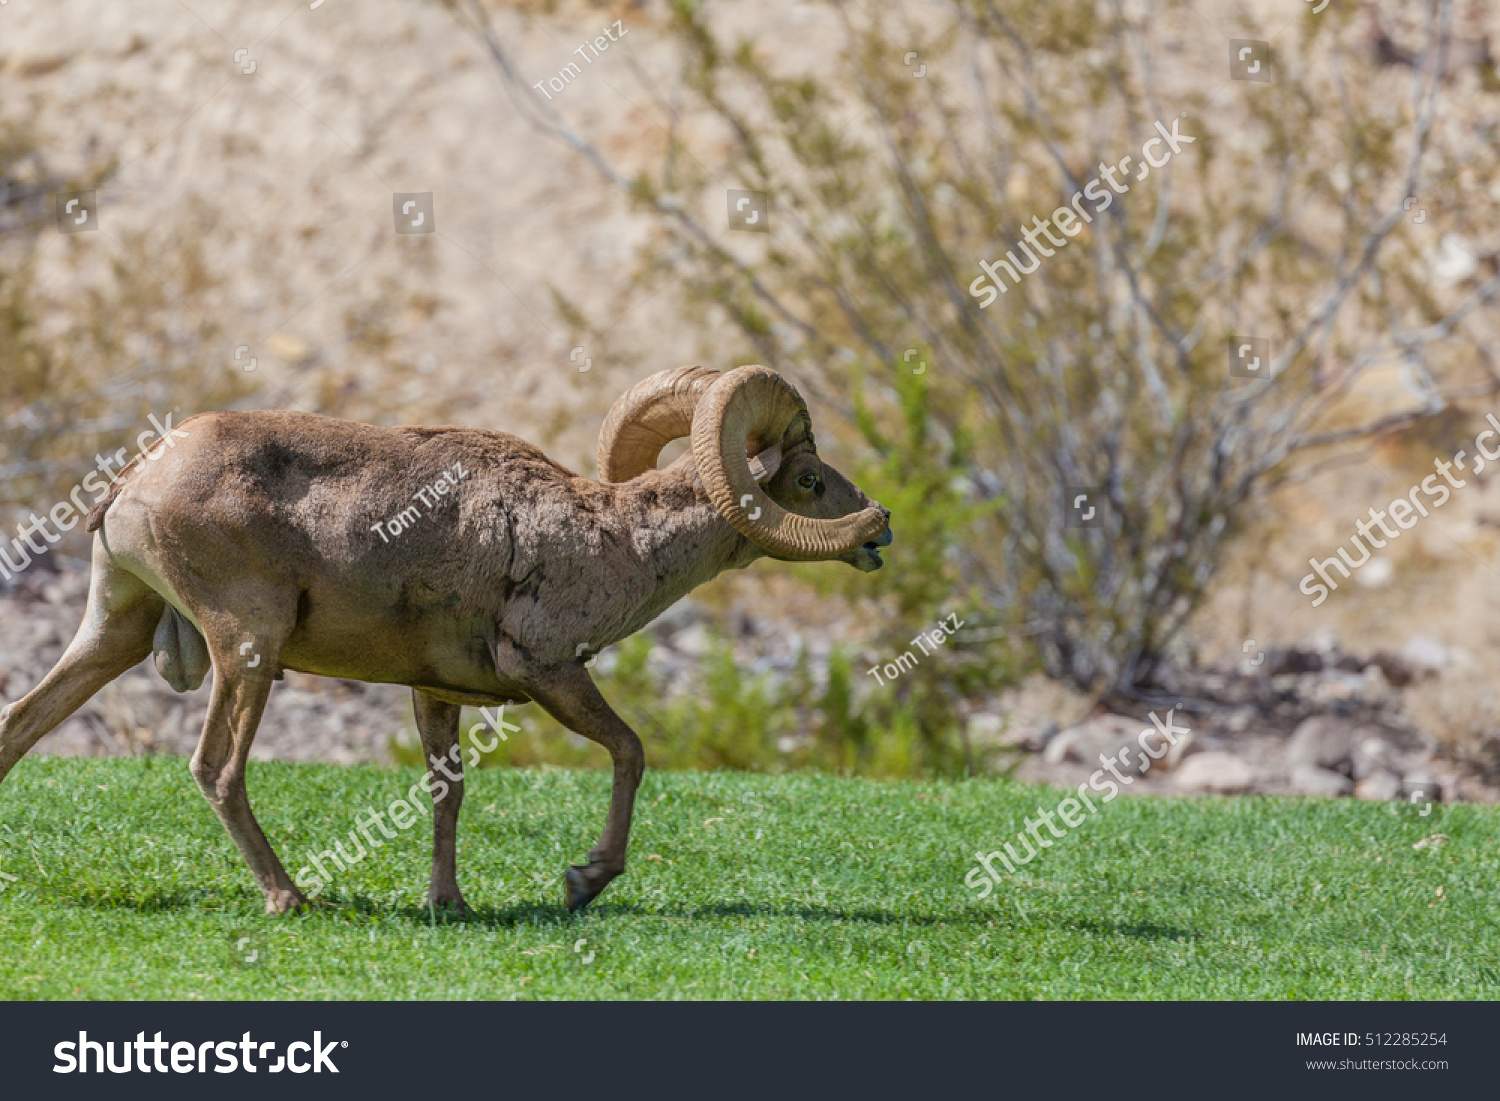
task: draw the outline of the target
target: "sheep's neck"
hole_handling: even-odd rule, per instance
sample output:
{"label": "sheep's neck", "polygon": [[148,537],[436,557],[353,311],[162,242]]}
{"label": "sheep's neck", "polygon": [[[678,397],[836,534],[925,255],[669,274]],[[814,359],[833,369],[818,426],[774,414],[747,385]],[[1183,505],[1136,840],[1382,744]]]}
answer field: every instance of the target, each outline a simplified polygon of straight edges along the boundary
{"label": "sheep's neck", "polygon": [[632,617],[631,631],[639,629],[684,596],[726,570],[746,567],[764,553],[730,526],[710,502],[693,468],[674,465],[666,470],[649,473],[628,485],[629,493],[622,502],[630,527],[630,537],[643,570],[651,572],[646,581],[651,594]]}

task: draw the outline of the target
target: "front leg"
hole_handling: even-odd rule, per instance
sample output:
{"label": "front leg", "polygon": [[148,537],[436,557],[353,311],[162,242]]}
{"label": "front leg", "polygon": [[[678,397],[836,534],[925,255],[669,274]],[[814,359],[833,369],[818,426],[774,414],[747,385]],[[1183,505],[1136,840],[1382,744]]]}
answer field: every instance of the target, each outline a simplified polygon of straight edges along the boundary
{"label": "front leg", "polygon": [[461,912],[467,910],[456,880],[456,837],[458,818],[463,796],[463,766],[460,754],[454,751],[459,747],[460,706],[440,701],[418,689],[413,689],[414,712],[427,766],[433,773],[433,786],[440,782],[447,789],[433,797],[433,858],[428,897],[429,905],[438,908],[454,908]]}
{"label": "front leg", "polygon": [[562,725],[606,747],[613,760],[613,784],[607,820],[601,838],[588,855],[588,865],[571,867],[565,875],[567,908],[574,913],[589,904],[616,877],[624,871],[634,801],[644,770],[643,746],[634,731],[619,718],[599,692],[582,663],[569,663],[546,670],[545,682],[529,686],[528,694]]}

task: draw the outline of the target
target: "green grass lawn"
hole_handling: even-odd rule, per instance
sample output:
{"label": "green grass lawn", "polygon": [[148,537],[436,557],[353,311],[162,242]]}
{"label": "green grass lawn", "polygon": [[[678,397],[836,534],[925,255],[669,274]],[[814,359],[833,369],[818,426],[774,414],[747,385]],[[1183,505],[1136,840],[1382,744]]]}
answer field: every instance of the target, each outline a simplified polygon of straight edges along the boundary
{"label": "green grass lawn", "polygon": [[[425,818],[329,884],[330,907],[278,918],[264,915],[250,875],[178,758],[75,760],[28,758],[0,788],[0,873],[0,966],[0,998],[341,999],[486,998],[1356,998],[1496,998],[1500,992],[1500,808],[1434,806],[1428,817],[1398,806],[1282,798],[1204,799],[1118,798],[980,901],[963,881],[977,849],[994,850],[1057,793],[1009,782],[884,783],[810,776],[648,772],[638,805],[630,870],[583,916],[564,914],[560,872],[593,844],[607,801],[608,775],[594,772],[485,770],[471,775],[460,832],[459,878],[474,913],[460,920],[425,909],[431,825]],[[366,807],[383,807],[413,783],[415,771],[256,762],[250,787],[262,825],[294,875],[310,849],[331,848]],[[230,950],[243,939],[254,966],[240,965]],[[1414,843],[1437,832],[1451,840],[1416,851]]]}

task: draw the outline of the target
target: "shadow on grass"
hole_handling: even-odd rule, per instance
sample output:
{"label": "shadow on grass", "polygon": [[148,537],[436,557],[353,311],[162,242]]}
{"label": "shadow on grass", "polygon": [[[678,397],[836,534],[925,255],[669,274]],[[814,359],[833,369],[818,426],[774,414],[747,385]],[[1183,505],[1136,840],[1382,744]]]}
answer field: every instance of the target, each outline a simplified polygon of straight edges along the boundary
{"label": "shadow on grass", "polygon": [[909,915],[871,909],[845,909],[790,903],[783,905],[757,905],[739,902],[689,906],[647,907],[628,902],[597,902],[578,915],[569,915],[561,903],[519,901],[505,906],[474,906],[465,914],[419,906],[389,906],[360,896],[335,904],[337,909],[370,916],[399,917],[418,925],[467,925],[479,928],[511,928],[523,925],[569,925],[618,917],[712,920],[754,918],[791,918],[809,922],[856,923],[878,926],[932,927],[939,925],[981,925],[992,919],[985,913],[956,912],[948,915]]}
{"label": "shadow on grass", "polygon": [[477,906],[464,913],[412,904],[392,904],[360,895],[317,900],[306,913],[279,918],[261,913],[260,896],[236,889],[165,891],[134,897],[89,894],[85,889],[56,892],[42,902],[106,911],[132,910],[143,915],[195,911],[246,920],[263,915],[268,920],[362,918],[401,919],[415,926],[470,926],[482,929],[507,929],[522,926],[564,926],[619,917],[709,921],[754,918],[787,918],[810,922],[919,927],[983,925],[994,919],[987,911],[956,911],[950,914],[910,915],[875,909],[846,909],[793,902],[763,905],[740,902],[684,906],[647,907],[628,902],[598,901],[580,914],[570,916],[560,901],[520,900],[501,906]]}
{"label": "shadow on grass", "polygon": [[198,911],[208,914],[218,913],[239,917],[250,915],[263,909],[262,896],[246,891],[203,889],[188,889],[177,891],[160,891],[136,897],[92,893],[88,888],[68,885],[37,893],[33,900],[42,904],[68,906],[101,911],[132,911],[144,915],[159,913]]}
{"label": "shadow on grass", "polygon": [[1202,938],[1202,933],[1157,924],[1152,922],[1134,922],[1128,923],[1088,921],[1072,921],[1069,926],[1096,936],[1123,936],[1131,939],[1157,941],[1196,941]]}
{"label": "shadow on grass", "polygon": [[[85,885],[52,892],[37,901],[103,911],[134,911],[143,915],[199,911],[206,916],[216,914],[242,921],[263,917],[269,920],[355,919],[397,919],[415,926],[469,926],[479,929],[511,929],[524,926],[565,927],[617,917],[680,920],[794,919],[814,923],[849,923],[875,927],[898,926],[929,928],[944,925],[959,927],[989,925],[996,915],[983,907],[946,913],[915,915],[870,908],[849,909],[791,901],[761,905],[742,901],[687,905],[643,906],[632,902],[598,901],[580,914],[570,916],[560,900],[520,899],[501,906],[481,905],[462,913],[415,904],[393,904],[361,895],[316,900],[306,913],[279,918],[264,914],[259,893],[231,887],[160,891],[138,897],[92,894]],[[1045,917],[1040,924],[1057,928],[1070,928],[1096,937],[1122,937],[1140,941],[1184,942],[1202,940],[1201,932],[1146,921],[1130,922],[1066,919]]]}

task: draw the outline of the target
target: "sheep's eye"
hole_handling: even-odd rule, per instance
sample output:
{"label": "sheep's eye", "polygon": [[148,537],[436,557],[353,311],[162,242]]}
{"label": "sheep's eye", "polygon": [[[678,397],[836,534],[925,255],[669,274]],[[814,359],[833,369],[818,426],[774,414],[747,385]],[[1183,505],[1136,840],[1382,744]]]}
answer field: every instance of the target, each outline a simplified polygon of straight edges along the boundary
{"label": "sheep's eye", "polygon": [[811,489],[816,485],[818,480],[816,474],[810,473],[802,475],[798,480],[799,486],[806,489]]}

